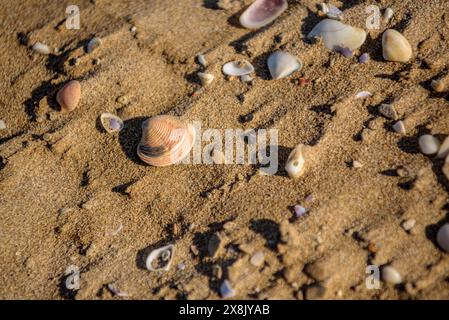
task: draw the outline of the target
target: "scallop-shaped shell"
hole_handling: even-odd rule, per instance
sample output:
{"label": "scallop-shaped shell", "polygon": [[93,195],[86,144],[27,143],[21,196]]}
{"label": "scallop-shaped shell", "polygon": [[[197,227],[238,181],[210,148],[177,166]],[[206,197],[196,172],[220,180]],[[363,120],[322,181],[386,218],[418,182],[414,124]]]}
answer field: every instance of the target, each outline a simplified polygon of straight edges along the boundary
{"label": "scallop-shaped shell", "polygon": [[138,156],[145,162],[154,166],[166,166],[181,162],[189,153],[192,148],[195,141],[195,131],[193,126],[186,124],[177,118],[172,116],[163,115],[153,117],[145,121],[142,126],[142,137],[137,149]]}
{"label": "scallop-shaped shell", "polygon": [[156,249],[151,252],[146,259],[146,266],[149,271],[168,271],[170,268],[174,253],[174,245],[169,245]]}
{"label": "scallop-shaped shell", "polygon": [[412,48],[410,44],[406,38],[399,32],[393,29],[389,29],[384,32],[382,37],[382,41],[383,55],[384,59],[388,61],[400,62],[407,63],[411,58],[413,53]]}
{"label": "scallop-shaped shell", "polygon": [[337,50],[342,47],[347,48],[351,50],[357,50],[365,42],[366,38],[366,32],[362,29],[350,26],[343,23],[339,21],[330,19],[325,19],[316,25],[308,35],[309,38],[321,37],[323,41],[325,47],[331,50]]}
{"label": "scallop-shaped shell", "polygon": [[288,76],[294,72],[300,70],[302,67],[302,62],[294,56],[288,53],[281,51],[277,51],[272,54],[268,57],[267,63],[270,73],[273,79],[278,79],[283,78]]}
{"label": "scallop-shaped shell", "polygon": [[255,29],[260,28],[270,23],[283,13],[287,9],[288,5],[287,0],[255,0],[242,14],[239,20],[241,25],[246,28],[251,29]]}
{"label": "scallop-shaped shell", "polygon": [[241,76],[249,74],[253,72],[254,72],[254,68],[251,63],[245,60],[240,60],[242,61],[232,61],[225,64],[223,66],[222,70],[225,75],[232,76]]}
{"label": "scallop-shaped shell", "polygon": [[102,113],[100,117],[101,122],[104,129],[109,133],[113,133],[118,132],[122,130],[124,126],[124,123],[122,119],[117,116],[114,115],[109,113]]}

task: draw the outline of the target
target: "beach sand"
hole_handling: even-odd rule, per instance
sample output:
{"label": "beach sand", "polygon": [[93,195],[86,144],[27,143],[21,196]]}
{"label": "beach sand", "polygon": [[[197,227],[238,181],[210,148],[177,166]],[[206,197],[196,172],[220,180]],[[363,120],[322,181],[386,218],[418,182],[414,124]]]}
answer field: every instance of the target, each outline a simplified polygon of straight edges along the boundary
{"label": "beach sand", "polygon": [[[320,43],[307,40],[306,35],[320,19],[316,0],[289,1],[289,8],[270,25],[255,31],[238,26],[238,17],[251,1],[79,0],[81,29],[69,31],[65,25],[65,9],[72,1],[30,0],[0,2],[1,43],[0,52],[0,118],[7,124],[0,137],[0,299],[220,299],[220,285],[227,279],[240,299],[449,299],[449,255],[440,249],[435,240],[438,227],[448,221],[448,182],[441,170],[443,161],[421,154],[417,138],[427,132],[442,140],[449,134],[448,93],[433,93],[429,83],[448,72],[449,4],[446,0],[420,1],[376,1],[381,11],[390,6],[394,9],[393,19],[376,30],[368,30],[368,39],[358,53],[369,52],[372,61],[364,64],[330,51]],[[279,172],[273,176],[260,175],[257,166],[192,164],[152,168],[135,155],[143,120],[158,114],[176,115],[187,121],[201,121],[202,128],[228,129],[277,129],[279,137]],[[413,59],[408,63],[385,62],[382,57],[381,34],[390,27],[403,33],[413,48]],[[304,68],[288,77],[272,81],[266,65],[268,55],[279,48],[293,54],[303,62]],[[301,179],[291,180],[282,169],[291,150],[299,143],[310,145],[314,151]],[[56,91],[72,78],[81,81],[82,98],[76,110],[62,113],[55,100]],[[368,266],[392,265],[402,276],[402,284],[394,285],[382,282],[377,290],[366,287]],[[174,243],[175,249],[170,271],[150,272],[145,266],[145,259],[154,248]],[[241,59],[250,61],[256,70],[252,84],[225,78],[221,71],[224,62]],[[344,22],[364,29],[369,1],[331,1],[344,11]],[[381,103],[392,103],[406,126],[405,136],[391,130],[394,121],[382,117],[376,109]],[[108,134],[102,128],[98,117],[106,111],[125,119],[125,128],[118,134]],[[212,84],[202,90],[196,72],[204,70],[195,59],[202,52],[208,63],[207,71],[216,77]],[[29,48],[38,41],[51,47],[51,55],[39,55]],[[67,290],[66,279],[79,270],[79,290]],[[102,39],[100,47],[88,54],[84,47],[94,35]],[[306,216],[295,218],[293,207],[299,204],[308,209]],[[251,263],[251,256],[262,251],[265,261],[257,267]],[[219,237],[219,246],[212,257],[208,249],[209,240]],[[417,221],[412,230],[406,232],[401,223],[411,219]],[[373,95],[365,99],[354,99],[359,91],[369,91]],[[252,113],[253,120],[242,124],[238,117]],[[353,168],[353,160],[362,163],[362,168]],[[311,81],[299,86],[301,77]]]}

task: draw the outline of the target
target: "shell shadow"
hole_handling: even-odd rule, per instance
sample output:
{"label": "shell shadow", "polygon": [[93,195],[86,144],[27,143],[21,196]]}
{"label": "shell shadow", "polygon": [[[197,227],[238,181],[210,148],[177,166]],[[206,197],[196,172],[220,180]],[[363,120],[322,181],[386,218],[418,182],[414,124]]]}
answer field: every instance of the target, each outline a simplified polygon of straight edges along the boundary
{"label": "shell shadow", "polygon": [[139,158],[136,153],[137,147],[139,143],[141,135],[141,124],[149,117],[138,117],[130,119],[124,121],[124,128],[120,131],[119,136],[119,142],[123,151],[127,157],[135,163],[143,166],[144,164]]}
{"label": "shell shadow", "polygon": [[218,10],[221,8],[218,5],[219,0],[203,0],[203,7],[214,10]]}

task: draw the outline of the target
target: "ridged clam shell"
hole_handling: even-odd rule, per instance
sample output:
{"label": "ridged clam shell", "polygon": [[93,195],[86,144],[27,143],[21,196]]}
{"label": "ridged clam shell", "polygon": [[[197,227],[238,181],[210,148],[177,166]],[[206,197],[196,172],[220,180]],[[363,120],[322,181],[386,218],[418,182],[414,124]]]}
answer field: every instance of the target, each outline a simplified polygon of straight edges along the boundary
{"label": "ridged clam shell", "polygon": [[240,23],[243,27],[251,29],[255,29],[263,27],[271,22],[279,16],[287,9],[288,5],[287,0],[256,0],[243,12],[239,19]]}
{"label": "ridged clam shell", "polygon": [[224,64],[222,69],[223,73],[229,76],[241,76],[249,74],[253,72],[254,72],[254,68],[251,63],[245,60],[240,60],[242,61],[232,61],[225,64]]}
{"label": "ridged clam shell", "polygon": [[411,59],[412,55],[412,49],[410,44],[406,38],[399,32],[393,29],[389,29],[384,32],[382,37],[382,41],[383,55],[384,59],[388,61],[399,62],[407,62]]}
{"label": "ridged clam shell", "polygon": [[325,47],[331,50],[337,50],[342,47],[347,48],[354,51],[358,49],[365,42],[366,38],[366,32],[362,29],[350,26],[343,23],[339,21],[331,19],[325,19],[318,23],[312,30],[308,35],[308,38],[322,37],[323,41]]}
{"label": "ridged clam shell", "polygon": [[100,117],[101,122],[104,129],[109,133],[113,133],[118,132],[122,130],[124,126],[124,123],[122,119],[110,113],[102,113]]}
{"label": "ridged clam shell", "polygon": [[302,62],[294,56],[288,53],[281,51],[277,51],[270,55],[267,61],[268,68],[273,79],[278,79],[283,78],[288,76],[294,72],[300,70],[302,67]]}
{"label": "ridged clam shell", "polygon": [[195,140],[195,132],[193,126],[186,124],[177,118],[172,116],[163,115],[153,117],[145,121],[142,127],[142,137],[137,149],[138,156],[145,162],[154,166],[166,166],[181,162],[188,154],[192,148]]}
{"label": "ridged clam shell", "polygon": [[56,96],[56,99],[61,108],[62,109],[68,111],[73,111],[77,106],[79,102],[81,95],[81,86],[79,82],[75,80],[72,80],[62,87],[58,92]]}

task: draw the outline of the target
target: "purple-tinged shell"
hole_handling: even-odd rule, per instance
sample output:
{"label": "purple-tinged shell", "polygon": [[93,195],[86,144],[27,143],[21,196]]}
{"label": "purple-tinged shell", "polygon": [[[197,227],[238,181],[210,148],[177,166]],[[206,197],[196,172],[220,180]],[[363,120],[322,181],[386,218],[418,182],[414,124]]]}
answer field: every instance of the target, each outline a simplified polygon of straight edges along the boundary
{"label": "purple-tinged shell", "polygon": [[269,24],[279,16],[287,9],[288,5],[287,0],[256,0],[244,11],[240,17],[239,21],[242,26],[249,29],[257,29]]}
{"label": "purple-tinged shell", "polygon": [[364,54],[360,55],[359,59],[359,63],[368,63],[370,60],[370,55],[367,53],[362,53]]}

